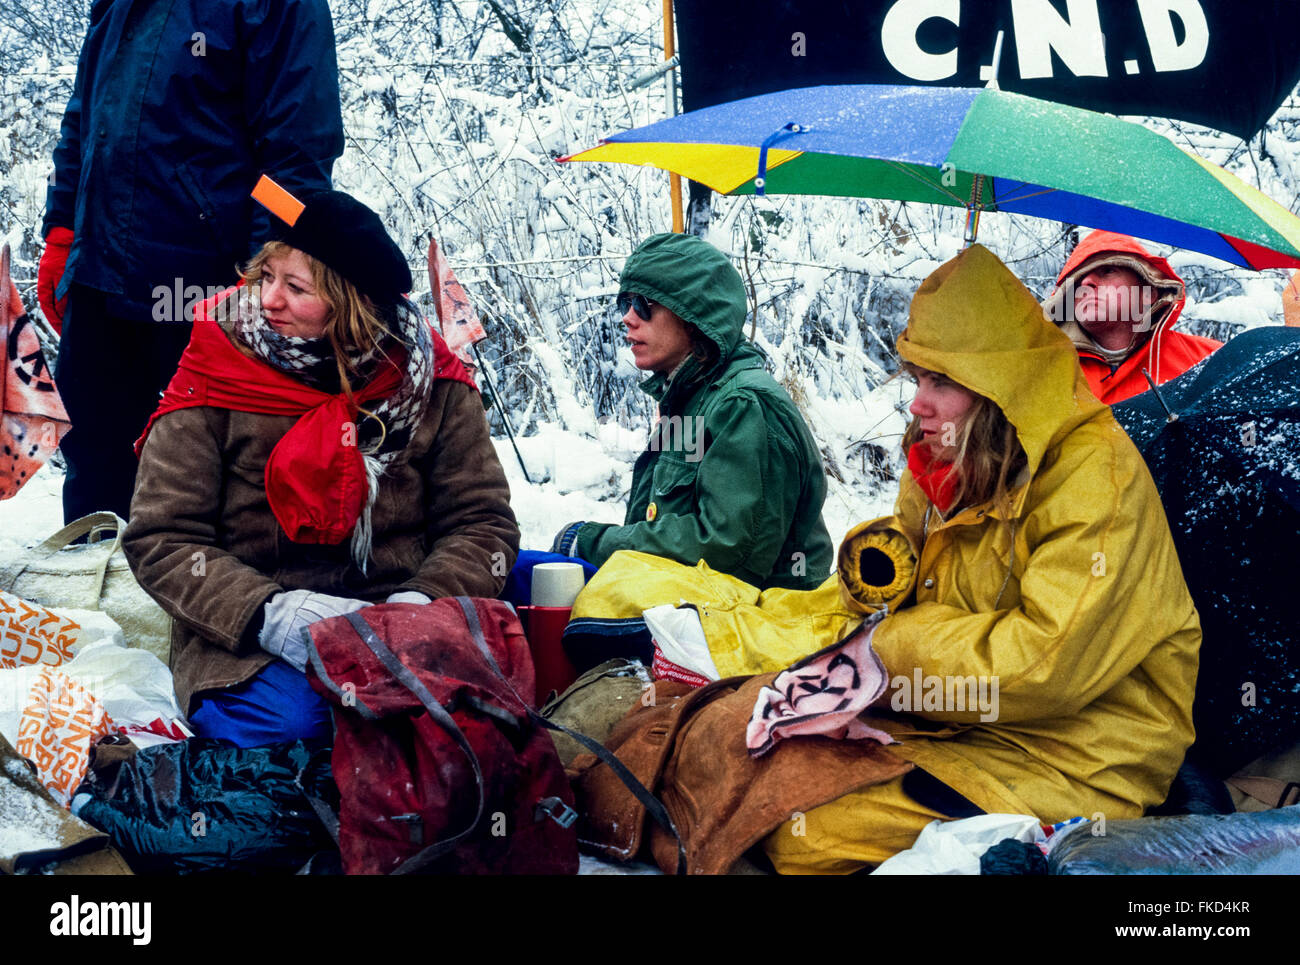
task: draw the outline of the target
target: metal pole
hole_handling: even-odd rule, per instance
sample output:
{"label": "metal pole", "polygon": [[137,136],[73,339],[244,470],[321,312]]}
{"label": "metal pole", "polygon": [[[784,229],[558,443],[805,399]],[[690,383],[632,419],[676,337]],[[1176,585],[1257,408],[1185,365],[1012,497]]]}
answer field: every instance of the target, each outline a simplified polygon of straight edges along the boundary
{"label": "metal pole", "polygon": [[1004,37],[1004,31],[998,31],[995,42],[995,45],[991,67],[991,75],[989,80],[986,85],[987,89],[999,90],[998,78]]}
{"label": "metal pole", "polygon": [[509,439],[514,450],[522,471],[527,482],[532,482],[521,454],[516,443],[507,409],[492,380],[488,366],[477,348],[477,343],[471,343],[471,347],[491,393],[494,405],[498,408]]}
{"label": "metal pole", "polygon": [[1172,423],[1178,420],[1179,416],[1171,410],[1165,401],[1152,377],[1147,369],[1143,368],[1141,371],[1149,385],[1151,390],[1167,414],[1167,423]]}
{"label": "metal pole", "polygon": [[964,247],[966,248],[975,243],[978,232],[980,213],[982,205],[982,196],[984,175],[976,174],[973,181],[971,199],[968,205],[967,221],[964,237]]}
{"label": "metal pole", "polygon": [[[684,221],[680,175],[673,172],[670,176],[670,194],[672,209],[672,231],[681,234],[684,230]],[[673,0],[662,0],[663,13],[665,61],[672,61],[675,55]],[[676,90],[676,77],[674,71],[668,71],[665,76],[669,116],[675,116],[678,112]]]}
{"label": "metal pole", "polygon": [[[969,248],[977,239],[982,203],[982,198],[985,176],[977,173],[973,179],[971,200],[968,205],[966,226],[964,236],[964,248]],[[999,90],[998,78],[1004,38],[1004,31],[999,31],[996,37],[989,79],[986,84],[986,89]]]}

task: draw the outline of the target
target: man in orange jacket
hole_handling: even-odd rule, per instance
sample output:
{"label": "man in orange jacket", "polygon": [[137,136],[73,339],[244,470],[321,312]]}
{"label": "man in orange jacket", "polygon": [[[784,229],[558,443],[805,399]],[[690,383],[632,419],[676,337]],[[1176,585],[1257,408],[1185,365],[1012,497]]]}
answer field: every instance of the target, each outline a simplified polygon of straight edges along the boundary
{"label": "man in orange jacket", "polygon": [[1187,300],[1184,284],[1165,259],[1153,256],[1132,237],[1099,230],[1091,233],[1077,246],[1058,276],[1056,288],[1043,304],[1050,318],[1073,340],[1091,390],[1103,403],[1113,404],[1148,390],[1144,369],[1158,385],[1177,377],[1223,345],[1219,341],[1172,330]]}

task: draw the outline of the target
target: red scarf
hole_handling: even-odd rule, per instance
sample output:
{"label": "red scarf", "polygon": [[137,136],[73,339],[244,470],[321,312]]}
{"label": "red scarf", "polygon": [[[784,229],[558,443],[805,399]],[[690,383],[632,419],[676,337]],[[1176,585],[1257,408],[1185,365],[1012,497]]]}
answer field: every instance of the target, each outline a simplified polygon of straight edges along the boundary
{"label": "red scarf", "polygon": [[[337,545],[351,534],[365,506],[369,489],[363,457],[358,446],[345,444],[342,427],[355,419],[358,410],[343,393],[332,394],[309,387],[291,376],[240,352],[212,317],[217,304],[237,291],[233,287],[198,306],[190,342],[158,406],[134,448],[138,457],[155,420],[169,412],[196,406],[209,406],[244,412],[301,417],[273,448],[265,468],[265,486],[271,510],[293,542]],[[431,331],[434,348],[434,379],[455,379],[478,389],[469,374],[436,331]],[[387,365],[366,387],[353,393],[356,402],[362,403],[385,397],[400,386],[403,372],[395,365]]]}
{"label": "red scarf", "polygon": [[908,450],[907,463],[915,481],[942,513],[946,513],[951,506],[955,493],[957,482],[954,463],[935,461],[929,457],[929,446],[922,442],[913,444]]}

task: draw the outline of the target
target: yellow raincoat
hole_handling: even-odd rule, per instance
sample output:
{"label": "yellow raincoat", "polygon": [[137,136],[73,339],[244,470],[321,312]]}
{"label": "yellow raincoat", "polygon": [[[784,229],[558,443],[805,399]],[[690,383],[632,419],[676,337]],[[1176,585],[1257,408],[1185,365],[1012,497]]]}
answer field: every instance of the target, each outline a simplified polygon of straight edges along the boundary
{"label": "yellow raincoat", "polygon": [[[588,582],[574,603],[571,619],[639,619],[646,610],[662,605],[691,606],[696,610],[719,678],[782,670],[806,656],[841,640],[862,623],[862,614],[873,612],[884,602],[894,609],[909,595],[915,582],[915,544],[899,531],[893,516],[862,523],[847,535],[839,551],[838,572],[812,591],[775,587],[764,590],[713,569],[702,559],[694,568],[659,556],[633,551],[617,551]],[[888,585],[866,582],[857,559],[870,546],[883,547],[891,562],[882,569],[878,562],[871,575],[877,578],[888,572]]]}
{"label": "yellow raincoat", "polygon": [[[976,245],[934,272],[919,289],[897,351],[908,361],[948,377],[997,403],[1017,431],[1029,463],[1012,490],[1009,511],[990,504],[970,506],[944,520],[908,472],[902,478],[895,516],[920,550],[916,602],[884,620],[872,641],[890,675],[890,705],[912,713],[877,720],[901,742],[892,748],[988,812],[1025,813],[1053,823],[1076,815],[1133,818],[1162,801],[1194,735],[1191,716],[1200,638],[1199,621],[1181,571],[1159,496],[1141,456],[1105,406],[1090,393],[1069,340],[1047,321],[1031,295],[993,255]],[[788,826],[769,838],[768,851],[780,870],[852,870],[852,861],[880,860],[864,837],[897,838],[890,821],[909,823],[917,833],[929,815],[897,816],[898,788],[886,784],[809,812],[800,842]],[[928,710],[924,694],[933,678],[970,693],[971,677],[996,695],[993,720],[959,699]],[[880,815],[867,814],[877,796],[884,806]]]}

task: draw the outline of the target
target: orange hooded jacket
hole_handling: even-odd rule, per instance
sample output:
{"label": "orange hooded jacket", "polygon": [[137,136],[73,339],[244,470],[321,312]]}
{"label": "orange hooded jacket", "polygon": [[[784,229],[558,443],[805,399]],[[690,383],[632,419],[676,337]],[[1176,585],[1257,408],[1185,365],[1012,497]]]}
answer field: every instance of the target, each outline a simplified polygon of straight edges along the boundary
{"label": "orange hooded jacket", "polygon": [[[1215,351],[1224,344],[1213,339],[1172,331],[1186,303],[1184,284],[1164,258],[1154,256],[1132,237],[1098,230],[1092,232],[1076,247],[1057,278],[1057,286],[1045,304],[1050,315],[1074,342],[1081,366],[1093,393],[1105,404],[1113,404],[1146,391],[1149,386],[1141,370],[1147,369],[1157,385],[1175,378]],[[1146,267],[1138,273],[1149,283],[1168,282],[1152,313],[1157,315],[1152,332],[1113,370],[1078,324],[1062,317],[1061,306],[1068,296],[1071,287],[1096,265],[1112,261],[1126,263],[1137,261]]]}

